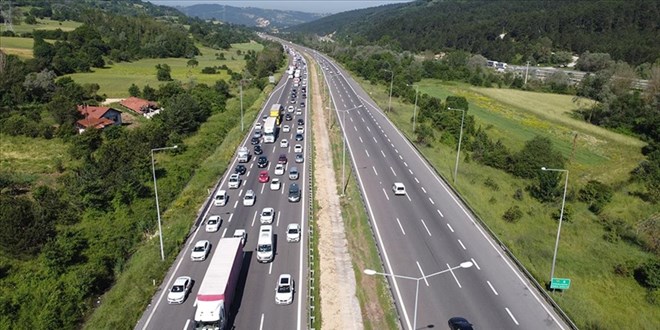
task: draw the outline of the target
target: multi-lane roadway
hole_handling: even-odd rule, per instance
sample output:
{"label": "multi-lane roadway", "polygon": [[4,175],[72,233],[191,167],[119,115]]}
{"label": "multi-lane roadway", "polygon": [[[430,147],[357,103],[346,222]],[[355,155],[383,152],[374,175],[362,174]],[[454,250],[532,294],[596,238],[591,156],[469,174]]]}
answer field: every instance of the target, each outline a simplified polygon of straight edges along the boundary
{"label": "multi-lane roadway", "polygon": [[[191,262],[190,253],[193,246],[198,240],[210,240],[213,249],[221,237],[231,237],[236,229],[245,229],[247,233],[243,266],[230,321],[235,329],[301,329],[306,327],[306,261],[304,257],[307,241],[306,235],[308,207],[308,159],[310,143],[307,132],[307,104],[300,106],[307,101],[301,94],[302,80],[295,98],[290,96],[295,84],[286,73],[276,87],[241,144],[250,150],[251,158],[245,165],[246,173],[241,176],[242,183],[238,189],[229,189],[227,179],[239,163],[235,156],[227,171],[210,196],[211,199],[217,190],[226,190],[229,198],[226,206],[215,206],[211,202],[195,223],[195,228],[152,301],[135,328],[140,329],[192,329],[194,322],[195,298],[212,254],[204,261]],[[300,114],[292,113],[292,120],[288,121],[282,118],[282,125],[289,125],[292,129],[288,132],[280,131],[275,143],[264,143],[260,138],[260,144],[269,162],[266,168],[257,168],[257,158],[261,155],[255,155],[251,141],[258,122],[263,123],[262,116],[268,116],[272,104],[282,104],[286,110],[290,106],[300,110]],[[264,207],[272,207],[276,211],[272,223],[275,239],[275,255],[273,261],[268,263],[258,263],[255,252],[260,224],[260,213]],[[175,279],[180,276],[190,276],[194,282],[191,292],[182,305],[171,305],[167,303],[167,293]],[[296,286],[293,303],[289,305],[275,305],[275,288],[279,274],[292,274]],[[288,243],[286,237],[286,228],[289,223],[299,223],[302,229],[300,242]],[[277,177],[282,183],[280,190],[271,190],[270,182],[262,183],[257,180],[261,170],[267,170],[271,179]],[[218,232],[205,232],[205,225],[208,218],[217,214],[223,218]],[[288,201],[289,186],[295,182],[302,190],[300,201],[293,203]],[[281,154],[286,155],[288,161],[285,175],[274,175],[274,169]],[[257,194],[254,206],[244,206],[242,200],[246,191],[251,189]],[[294,149],[296,144],[302,144],[304,161],[300,163],[294,163],[295,154]],[[301,172],[297,180],[289,180],[288,171],[294,165]],[[297,127],[304,127],[303,140],[297,142],[295,138]],[[281,147],[280,143],[283,138],[289,141],[288,147]],[[297,63],[302,69],[306,65],[302,59]],[[298,125],[298,119],[303,119],[304,125]],[[290,63],[295,65],[295,60],[291,58]]]}

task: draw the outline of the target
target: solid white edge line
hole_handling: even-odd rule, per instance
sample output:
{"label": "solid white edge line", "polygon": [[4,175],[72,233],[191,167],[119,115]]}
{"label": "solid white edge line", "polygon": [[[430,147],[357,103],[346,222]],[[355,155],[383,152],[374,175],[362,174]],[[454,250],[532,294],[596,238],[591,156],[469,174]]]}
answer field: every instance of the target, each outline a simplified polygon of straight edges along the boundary
{"label": "solid white edge line", "polygon": [[431,233],[424,221],[423,219],[420,219],[423,225],[430,237],[432,237]]}

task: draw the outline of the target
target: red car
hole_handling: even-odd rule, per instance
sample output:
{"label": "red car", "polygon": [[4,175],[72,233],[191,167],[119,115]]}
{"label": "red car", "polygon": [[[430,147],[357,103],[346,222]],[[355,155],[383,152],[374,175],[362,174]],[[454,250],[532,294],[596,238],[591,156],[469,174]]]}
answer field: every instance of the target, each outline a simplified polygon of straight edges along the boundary
{"label": "red car", "polygon": [[258,179],[260,183],[265,183],[269,181],[269,176],[268,171],[261,171]]}

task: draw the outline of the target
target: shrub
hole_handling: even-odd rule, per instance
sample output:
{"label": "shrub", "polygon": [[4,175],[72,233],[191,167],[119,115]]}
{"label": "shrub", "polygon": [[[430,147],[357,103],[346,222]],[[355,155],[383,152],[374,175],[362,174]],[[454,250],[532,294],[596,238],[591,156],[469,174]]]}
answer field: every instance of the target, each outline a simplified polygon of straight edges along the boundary
{"label": "shrub", "polygon": [[584,187],[579,190],[578,196],[578,200],[587,203],[589,206],[589,210],[596,214],[599,214],[604,206],[611,201],[613,194],[612,188],[607,185],[595,180],[590,180]]}
{"label": "shrub", "polygon": [[657,306],[660,305],[660,290],[656,290],[650,290],[648,291],[646,296],[646,300],[649,304]]}
{"label": "shrub", "polygon": [[660,288],[660,259],[656,258],[649,261],[641,265],[636,269],[635,268],[634,276],[638,283],[644,287],[654,290]]}
{"label": "shrub", "polygon": [[[564,207],[563,218],[562,216],[562,221],[571,222],[572,222],[573,218],[573,209],[571,205],[567,203]],[[555,220],[559,220],[562,215],[561,213],[561,209],[562,208],[558,209],[553,213],[553,217]]]}
{"label": "shrub", "polygon": [[494,191],[499,191],[499,185],[490,177],[489,177],[484,181],[484,185],[490,188]]}
{"label": "shrub", "polygon": [[515,192],[513,196],[513,198],[519,201],[522,201],[524,197],[524,194],[522,189],[518,188]]}
{"label": "shrub", "polygon": [[217,72],[215,68],[213,67],[206,67],[201,70],[201,72],[204,74],[216,74]]}
{"label": "shrub", "polygon": [[515,205],[511,207],[502,215],[503,220],[508,221],[506,222],[514,223],[521,219],[523,214],[519,207]]}

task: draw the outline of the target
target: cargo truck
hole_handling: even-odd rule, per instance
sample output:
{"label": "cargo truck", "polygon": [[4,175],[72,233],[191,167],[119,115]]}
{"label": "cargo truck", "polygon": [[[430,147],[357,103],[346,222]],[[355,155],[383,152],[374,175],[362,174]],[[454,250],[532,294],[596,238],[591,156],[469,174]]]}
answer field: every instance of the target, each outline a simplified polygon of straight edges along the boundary
{"label": "cargo truck", "polygon": [[195,329],[200,330],[223,330],[229,327],[228,321],[240,273],[243,260],[243,246],[241,238],[221,238],[214,248],[214,253],[197,294],[194,321]]}
{"label": "cargo truck", "polygon": [[264,125],[264,143],[274,143],[276,138],[276,120],[278,120],[274,117],[268,117],[265,122]]}
{"label": "cargo truck", "polygon": [[269,117],[273,117],[277,119],[275,124],[279,126],[281,122],[282,116],[284,112],[284,107],[280,104],[273,104],[271,108],[269,113]]}

